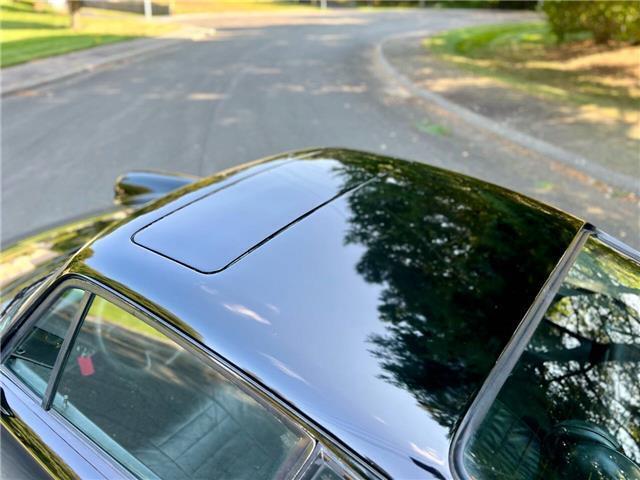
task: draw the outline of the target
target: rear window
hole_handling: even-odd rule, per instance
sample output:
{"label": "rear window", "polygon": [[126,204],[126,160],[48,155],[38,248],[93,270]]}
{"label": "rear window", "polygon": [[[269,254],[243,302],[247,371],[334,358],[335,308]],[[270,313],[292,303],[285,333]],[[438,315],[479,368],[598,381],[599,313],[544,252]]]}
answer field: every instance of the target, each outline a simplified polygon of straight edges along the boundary
{"label": "rear window", "polygon": [[555,297],[517,363],[480,424],[470,436],[462,451],[462,466],[468,479],[516,480],[584,478],[622,480],[640,478],[640,330],[640,264],[620,254],[594,237],[590,237],[568,273]]}

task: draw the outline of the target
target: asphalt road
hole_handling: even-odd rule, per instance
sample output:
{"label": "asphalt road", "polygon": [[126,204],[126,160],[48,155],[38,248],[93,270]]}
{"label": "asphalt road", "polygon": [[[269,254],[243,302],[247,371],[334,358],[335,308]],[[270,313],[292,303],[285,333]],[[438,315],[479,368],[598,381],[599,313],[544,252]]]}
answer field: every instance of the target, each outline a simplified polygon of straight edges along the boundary
{"label": "asphalt road", "polygon": [[189,41],[120,65],[2,100],[2,240],[12,238],[41,227],[110,205],[113,181],[117,175],[131,169],[148,168],[205,175],[235,164],[288,150],[318,146],[341,146],[364,149],[426,162],[471,174],[526,193],[590,220],[638,247],[637,205],[577,172],[514,146],[479,129],[469,127],[454,116],[409,95],[376,67],[374,51],[376,44],[389,35],[416,30],[438,31],[464,25],[497,21],[493,12],[423,10],[419,11],[356,12],[344,11],[322,16],[192,18],[192,24],[215,27],[218,34],[201,41]]}

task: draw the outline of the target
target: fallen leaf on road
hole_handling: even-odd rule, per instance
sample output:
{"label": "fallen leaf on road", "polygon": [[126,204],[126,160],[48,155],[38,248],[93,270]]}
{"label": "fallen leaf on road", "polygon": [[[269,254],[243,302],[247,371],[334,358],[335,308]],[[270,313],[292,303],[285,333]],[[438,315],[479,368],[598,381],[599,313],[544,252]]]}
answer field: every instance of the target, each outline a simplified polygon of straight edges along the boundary
{"label": "fallen leaf on road", "polygon": [[451,133],[448,128],[440,124],[435,123],[431,123],[427,120],[422,121],[416,124],[416,128],[421,131],[428,134],[437,136],[441,136],[448,135]]}

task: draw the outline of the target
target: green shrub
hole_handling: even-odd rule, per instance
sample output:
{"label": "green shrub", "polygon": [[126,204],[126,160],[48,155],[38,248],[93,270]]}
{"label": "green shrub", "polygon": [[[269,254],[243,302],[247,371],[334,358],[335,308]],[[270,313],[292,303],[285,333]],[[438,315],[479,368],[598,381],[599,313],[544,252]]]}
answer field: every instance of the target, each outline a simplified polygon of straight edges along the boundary
{"label": "green shrub", "polygon": [[603,1],[599,0],[587,1],[552,0],[543,0],[542,9],[546,14],[551,28],[559,42],[563,41],[566,34],[579,31],[587,31],[591,32],[596,43],[605,43],[611,40],[617,40],[635,43],[640,42],[640,1]]}
{"label": "green shrub", "polygon": [[538,0],[428,0],[424,3],[427,5],[446,8],[476,8],[499,9],[517,9],[521,10],[526,9],[535,9],[538,3]]}

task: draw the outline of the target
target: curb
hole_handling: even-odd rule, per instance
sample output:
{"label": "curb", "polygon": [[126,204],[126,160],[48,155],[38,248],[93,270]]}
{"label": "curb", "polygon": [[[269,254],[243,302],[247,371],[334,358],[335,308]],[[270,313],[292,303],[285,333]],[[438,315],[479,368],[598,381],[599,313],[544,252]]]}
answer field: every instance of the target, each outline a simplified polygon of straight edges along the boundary
{"label": "curb", "polygon": [[522,147],[572,167],[577,167],[591,176],[640,196],[640,180],[618,172],[614,172],[579,155],[509,127],[503,125],[489,118],[474,112],[435,93],[421,88],[400,72],[389,62],[384,53],[384,47],[388,42],[404,38],[421,37],[427,37],[434,32],[419,31],[388,36],[375,46],[375,61],[386,74],[408,90],[414,95],[420,97],[449,111],[475,127],[486,130]]}
{"label": "curb", "polygon": [[2,89],[0,96],[1,98],[12,96],[22,92],[54,83],[65,80],[78,75],[91,72],[104,67],[124,62],[130,59],[150,53],[160,49],[175,45],[186,40],[185,38],[177,38],[157,37],[155,42],[151,42],[142,46],[120,53],[109,56],[103,59],[90,62],[72,67],[62,72],[18,83],[6,89]]}

